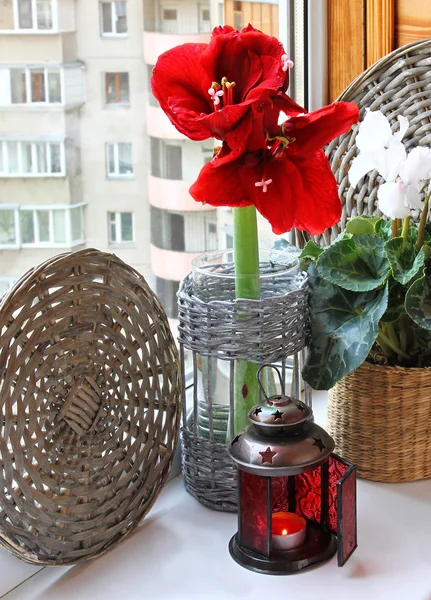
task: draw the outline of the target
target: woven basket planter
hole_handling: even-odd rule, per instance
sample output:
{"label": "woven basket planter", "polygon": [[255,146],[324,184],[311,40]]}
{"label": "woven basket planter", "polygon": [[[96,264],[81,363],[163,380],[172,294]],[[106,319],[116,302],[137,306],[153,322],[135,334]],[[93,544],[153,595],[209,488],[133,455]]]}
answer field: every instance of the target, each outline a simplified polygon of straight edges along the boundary
{"label": "woven basket planter", "polygon": [[[263,300],[203,301],[194,294],[193,280],[190,274],[182,282],[178,293],[180,354],[183,372],[185,349],[192,352],[193,378],[192,407],[187,413],[184,402],[183,425],[181,430],[182,446],[182,464],[186,489],[202,503],[213,509],[227,511],[236,511],[237,505],[236,469],[227,454],[226,435],[229,420],[233,424],[234,394],[233,378],[235,361],[251,361],[259,364],[276,363],[281,366],[282,378],[286,380],[287,373],[286,358],[301,352],[306,344],[309,332],[308,311],[308,287],[306,277],[302,276],[299,289],[277,296],[277,281],[273,282],[274,290],[263,289]],[[225,378],[225,405],[219,405],[213,401],[216,376]],[[298,395],[299,375],[297,371],[294,381],[293,395]],[[219,283],[220,298],[224,297],[223,283]],[[307,387],[306,401],[311,401],[311,395]],[[299,361],[295,361],[295,371],[299,370]]]}
{"label": "woven basket planter", "polygon": [[54,257],[25,275],[2,299],[0,308],[0,544],[16,556],[32,564],[56,566],[72,564],[101,554],[128,535],[151,508],[169,474],[180,426],[180,379],[178,355],[163,308],[141,275],[114,255],[90,249]]}
{"label": "woven basket planter", "polygon": [[329,397],[327,417],[327,430],[336,441],[336,452],[357,466],[358,475],[364,479],[385,482],[401,482],[425,479],[431,477],[431,368],[410,368],[378,366],[365,362],[355,371],[346,376],[329,391]]}

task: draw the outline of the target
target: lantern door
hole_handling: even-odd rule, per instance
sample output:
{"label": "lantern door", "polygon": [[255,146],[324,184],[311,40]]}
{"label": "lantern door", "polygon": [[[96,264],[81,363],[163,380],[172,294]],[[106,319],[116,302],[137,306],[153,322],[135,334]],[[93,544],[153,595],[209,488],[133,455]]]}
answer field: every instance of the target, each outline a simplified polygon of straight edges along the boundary
{"label": "lantern door", "polygon": [[337,491],[337,507],[338,551],[338,566],[343,566],[357,547],[357,506],[356,483],[356,466],[350,465],[343,477],[336,483]]}

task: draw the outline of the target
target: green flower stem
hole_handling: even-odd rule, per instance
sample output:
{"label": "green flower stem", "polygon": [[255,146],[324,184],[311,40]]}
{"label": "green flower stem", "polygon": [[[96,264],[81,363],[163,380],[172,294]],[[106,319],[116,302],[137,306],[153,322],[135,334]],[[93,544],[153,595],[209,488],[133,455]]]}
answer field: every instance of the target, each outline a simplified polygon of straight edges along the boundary
{"label": "green flower stem", "polygon": [[[235,292],[237,298],[260,299],[259,253],[256,208],[252,206],[241,208],[233,208],[234,242],[235,276]],[[258,364],[238,360],[235,364],[234,379],[234,431],[235,435],[248,425],[247,414],[254,404],[258,403],[258,387],[257,376]]]}
{"label": "green flower stem", "polygon": [[[382,346],[382,350],[384,345],[388,347],[394,352],[398,355],[406,359],[410,359],[409,355],[391,341],[385,334],[380,328],[379,331],[377,338],[377,343]],[[383,342],[383,346],[382,344],[381,342]]]}
{"label": "green flower stem", "polygon": [[424,205],[422,211],[418,231],[418,237],[416,247],[418,251],[422,248],[424,242],[425,228],[428,215],[430,191],[428,191],[424,201]]}
{"label": "green flower stem", "polygon": [[407,241],[409,230],[409,228],[411,217],[409,216],[405,218],[403,222],[402,235],[403,240],[402,244],[402,248],[405,249]]}

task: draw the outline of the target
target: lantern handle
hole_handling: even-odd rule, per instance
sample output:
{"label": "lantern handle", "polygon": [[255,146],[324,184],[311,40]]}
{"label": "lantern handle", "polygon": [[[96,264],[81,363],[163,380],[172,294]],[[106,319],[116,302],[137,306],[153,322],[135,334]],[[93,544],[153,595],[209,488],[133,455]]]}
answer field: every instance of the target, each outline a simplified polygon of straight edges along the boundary
{"label": "lantern handle", "polygon": [[268,400],[269,398],[264,388],[261,380],[262,370],[267,367],[268,367],[276,371],[277,373],[280,385],[281,393],[284,397],[285,393],[285,388],[284,383],[282,377],[278,368],[270,363],[263,363],[259,368],[256,374],[257,380],[260,388],[264,396],[265,400]]}

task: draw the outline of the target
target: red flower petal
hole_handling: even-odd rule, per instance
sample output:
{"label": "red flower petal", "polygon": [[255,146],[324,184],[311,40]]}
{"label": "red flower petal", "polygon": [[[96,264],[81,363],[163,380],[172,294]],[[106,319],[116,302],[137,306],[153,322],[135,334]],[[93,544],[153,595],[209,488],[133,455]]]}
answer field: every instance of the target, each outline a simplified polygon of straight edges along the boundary
{"label": "red flower petal", "polygon": [[207,44],[185,44],[179,47],[169,50],[160,56],[154,69],[151,84],[153,93],[159,102],[161,107],[178,130],[193,140],[202,140],[212,136],[205,123],[195,118],[202,114],[212,113],[213,107],[208,91],[212,81],[209,74],[199,65],[199,58],[206,48]]}
{"label": "red flower petal", "polygon": [[292,151],[303,156],[313,153],[328,143],[336,137],[349,130],[353,123],[359,121],[359,110],[356,104],[348,102],[337,102],[307,114],[299,116],[294,116],[283,123],[285,135],[289,137],[295,138],[296,142],[292,146]]}
{"label": "red flower petal", "polygon": [[323,150],[320,150],[308,158],[295,157],[294,163],[301,173],[303,184],[303,191],[297,202],[294,225],[297,229],[306,231],[312,235],[317,235],[321,233],[327,228],[337,224],[341,217],[342,207],[338,194],[338,188],[328,160]]}

